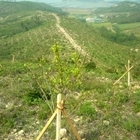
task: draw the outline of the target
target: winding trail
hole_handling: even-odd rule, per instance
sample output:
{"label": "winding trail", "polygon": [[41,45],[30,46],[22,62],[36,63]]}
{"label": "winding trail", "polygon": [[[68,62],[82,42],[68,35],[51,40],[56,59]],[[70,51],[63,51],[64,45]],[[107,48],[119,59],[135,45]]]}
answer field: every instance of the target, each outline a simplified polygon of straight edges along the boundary
{"label": "winding trail", "polygon": [[52,14],[56,19],[57,22],[56,23],[57,28],[64,34],[67,40],[71,43],[75,50],[76,50],[81,54],[84,56],[89,56],[87,52],[86,52],[81,48],[82,47],[78,45],[70,35],[66,32],[64,28],[60,26],[60,19],[56,14]]}

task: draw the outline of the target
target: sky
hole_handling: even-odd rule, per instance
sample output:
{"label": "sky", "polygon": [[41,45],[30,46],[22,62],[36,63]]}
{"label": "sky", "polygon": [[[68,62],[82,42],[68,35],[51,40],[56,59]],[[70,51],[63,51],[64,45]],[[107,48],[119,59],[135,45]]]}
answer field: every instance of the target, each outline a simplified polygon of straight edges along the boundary
{"label": "sky", "polygon": [[[62,2],[62,0],[15,0],[18,1],[28,1],[41,2],[51,3],[56,2]],[[114,1],[112,0],[103,0],[107,2],[108,1]],[[125,1],[123,0],[114,0],[117,1]],[[134,0],[128,0],[131,1],[136,1]],[[86,0],[85,1],[86,3]]]}
{"label": "sky", "polygon": [[58,2],[62,2],[62,0],[15,0],[18,1],[27,1],[40,2],[45,2],[49,3]]}
{"label": "sky", "polygon": [[15,0],[18,1],[30,1],[39,2],[43,2],[41,1],[46,2],[61,2],[63,0]]}

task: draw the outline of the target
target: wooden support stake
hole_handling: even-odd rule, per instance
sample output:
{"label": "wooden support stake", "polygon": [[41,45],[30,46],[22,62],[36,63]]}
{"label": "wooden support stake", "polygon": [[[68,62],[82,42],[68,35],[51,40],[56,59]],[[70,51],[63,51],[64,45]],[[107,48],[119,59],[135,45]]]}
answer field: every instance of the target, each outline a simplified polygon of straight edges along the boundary
{"label": "wooden support stake", "polygon": [[39,135],[36,139],[36,140],[40,140],[43,135],[48,127],[49,127],[50,124],[56,115],[57,113],[56,126],[56,140],[60,140],[60,136],[61,122],[61,112],[65,117],[67,122],[70,126],[73,132],[77,139],[78,140],[82,140],[79,135],[76,129],[72,123],[65,110],[64,109],[63,105],[63,101],[61,101],[61,94],[58,94],[57,99],[57,108],[47,123]]}
{"label": "wooden support stake", "polygon": [[114,85],[122,79],[133,67],[132,65],[128,70],[127,68],[127,71],[117,80],[115,82],[113,85]]}
{"label": "wooden support stake", "polygon": [[[128,71],[128,86],[129,88],[131,83],[130,82],[130,71]],[[130,67],[130,60],[128,60],[128,66],[127,71]]]}
{"label": "wooden support stake", "polygon": [[45,126],[39,135],[36,139],[36,140],[40,140],[43,135],[48,127],[49,127],[50,124],[56,115],[57,113],[57,108],[55,111]]}
{"label": "wooden support stake", "polygon": [[61,122],[61,108],[59,108],[59,104],[61,103],[61,94],[58,94],[57,97],[57,111],[56,124],[56,140],[60,140],[60,136]]}
{"label": "wooden support stake", "polygon": [[79,135],[76,129],[72,123],[70,119],[64,109],[63,111],[62,109],[62,113],[65,117],[67,122],[70,126],[73,132],[77,139],[78,140],[82,140]]}
{"label": "wooden support stake", "polygon": [[12,63],[16,62],[15,61],[15,55],[12,55]]}

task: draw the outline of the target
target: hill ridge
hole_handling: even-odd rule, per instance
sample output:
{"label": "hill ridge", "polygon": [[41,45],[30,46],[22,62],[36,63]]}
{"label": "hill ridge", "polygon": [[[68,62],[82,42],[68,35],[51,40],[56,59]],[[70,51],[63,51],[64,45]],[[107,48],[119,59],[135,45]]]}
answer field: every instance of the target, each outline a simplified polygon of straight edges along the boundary
{"label": "hill ridge", "polygon": [[75,49],[76,50],[81,54],[84,56],[89,57],[89,53],[88,55],[87,52],[84,51],[81,46],[78,45],[73,39],[65,30],[61,25],[60,27],[60,22],[61,22],[59,17],[55,14],[52,14],[56,19],[57,22],[56,25],[60,31],[64,34],[67,40],[69,40],[69,41]]}

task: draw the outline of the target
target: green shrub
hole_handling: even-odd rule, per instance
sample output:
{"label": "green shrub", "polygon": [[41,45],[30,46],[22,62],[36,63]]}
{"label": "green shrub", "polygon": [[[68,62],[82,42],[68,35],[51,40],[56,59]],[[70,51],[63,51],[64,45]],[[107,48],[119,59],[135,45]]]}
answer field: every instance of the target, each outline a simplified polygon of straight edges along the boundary
{"label": "green shrub", "polygon": [[101,108],[101,109],[106,107],[106,105],[103,101],[99,101],[98,103],[98,107]]}
{"label": "green shrub", "polygon": [[49,115],[50,117],[50,113],[51,113],[49,108],[47,104],[46,103],[42,103],[41,105],[40,103],[40,109],[37,113],[37,118],[40,120],[44,120],[48,118]]}
{"label": "green shrub", "polygon": [[115,42],[119,44],[126,45],[126,46],[130,46],[139,44],[139,39],[135,36],[133,34],[129,35],[122,32],[118,29],[117,28],[117,27],[114,28],[115,32],[115,33],[111,31],[104,27],[103,26],[100,30],[100,32],[101,36],[108,40]]}
{"label": "green shrub", "polygon": [[95,108],[93,106],[90,102],[83,102],[80,106],[79,110],[78,110],[77,114],[80,115],[87,117],[91,117],[94,118],[96,114]]}
{"label": "green shrub", "polygon": [[131,119],[127,120],[123,123],[123,128],[127,130],[128,131],[133,132],[131,131],[136,131],[140,132],[140,119],[135,119],[137,120]]}
{"label": "green shrub", "polygon": [[92,62],[89,62],[85,64],[85,68],[89,71],[89,70],[93,70],[97,67],[96,66],[95,62],[91,61]]}
{"label": "green shrub", "polygon": [[133,94],[131,98],[132,98],[133,106],[133,110],[135,113],[140,112],[140,91],[137,91],[137,92]]}
{"label": "green shrub", "polygon": [[137,112],[135,113],[140,112],[140,100],[137,100],[133,102],[133,108],[134,112]]}
{"label": "green shrub", "polygon": [[[33,105],[38,104],[42,102],[43,102],[44,98],[43,97],[42,91],[39,89],[38,84],[35,88],[34,86],[33,89],[28,89],[27,88],[26,93],[23,98],[23,101],[29,105]],[[52,95],[48,94],[49,93],[44,90],[46,96],[49,101],[51,97],[51,96]]]}
{"label": "green shrub", "polygon": [[117,93],[116,96],[116,101],[119,103],[125,103],[129,101],[129,99],[128,95],[121,93]]}

